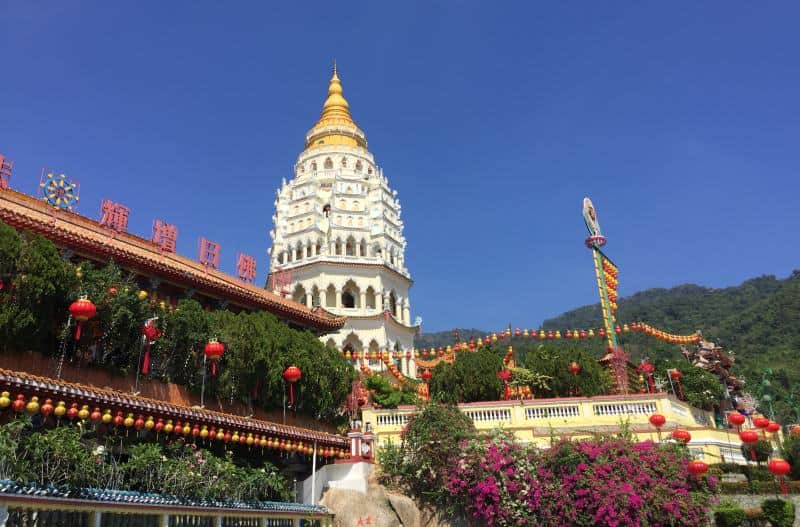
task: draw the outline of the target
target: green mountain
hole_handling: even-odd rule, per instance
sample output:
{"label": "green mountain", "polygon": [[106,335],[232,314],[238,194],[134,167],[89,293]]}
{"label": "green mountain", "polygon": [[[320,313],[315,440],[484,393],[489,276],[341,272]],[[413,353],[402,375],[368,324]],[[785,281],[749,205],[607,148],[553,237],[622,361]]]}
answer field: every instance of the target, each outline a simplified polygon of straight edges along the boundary
{"label": "green mountain", "polygon": [[[688,334],[700,329],[706,339],[716,342],[736,355],[734,372],[747,380],[746,389],[762,400],[765,395],[770,397],[777,416],[787,422],[800,422],[800,270],[796,270],[787,278],[779,279],[774,276],[764,276],[748,280],[738,286],[717,289],[688,284],[666,289],[649,289],[618,300],[618,320],[622,323],[641,321],[671,333]],[[635,360],[645,356],[654,360],[681,359],[680,348],[637,333],[624,334],[623,344]],[[601,320],[599,303],[575,309],[543,322],[543,329],[598,328]],[[440,332],[418,336],[418,347],[446,345],[453,342],[452,332]],[[597,338],[594,342],[575,343],[598,354],[602,353],[602,342]],[[462,338],[487,333],[475,330],[461,330]],[[528,342],[511,342],[523,350]],[[769,385],[761,382],[767,378]]]}

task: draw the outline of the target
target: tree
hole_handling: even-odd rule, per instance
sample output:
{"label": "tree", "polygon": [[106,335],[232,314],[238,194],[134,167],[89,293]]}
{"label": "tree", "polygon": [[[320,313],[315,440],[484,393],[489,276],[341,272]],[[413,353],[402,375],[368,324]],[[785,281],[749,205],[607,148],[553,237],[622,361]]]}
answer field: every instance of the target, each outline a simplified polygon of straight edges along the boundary
{"label": "tree", "polygon": [[415,404],[417,399],[415,391],[416,383],[408,383],[400,388],[394,387],[390,381],[381,375],[371,375],[366,377],[366,387],[370,390],[374,392],[372,396],[373,401],[382,408],[395,408],[400,405],[406,405]]}
{"label": "tree", "polygon": [[[656,365],[656,372],[663,380],[668,378],[670,369],[678,369],[681,373],[681,390],[687,402],[696,407],[711,410],[727,397],[727,392],[721,380],[715,374],[694,366],[685,361],[659,361]],[[664,381],[667,386],[669,381]]]}
{"label": "tree", "polygon": [[502,393],[502,384],[497,377],[497,373],[504,367],[503,362],[499,354],[489,349],[485,349],[475,352],[457,352],[455,361],[451,364],[441,362],[434,368],[430,384],[432,398],[443,402],[452,403],[499,400]]}
{"label": "tree", "polygon": [[[542,344],[525,353],[524,362],[525,367],[533,373],[550,378],[547,388],[540,388],[537,393],[545,397],[561,397],[579,394],[585,396],[591,396],[605,394],[609,392],[611,385],[611,377],[609,371],[598,363],[590,354],[571,345],[567,345],[566,349]],[[569,364],[575,361],[580,367],[580,371],[577,375],[570,372]]]}
{"label": "tree", "polygon": [[461,450],[461,442],[475,434],[473,422],[454,406],[432,403],[417,408],[417,413],[410,418],[401,436],[403,441],[399,447],[382,448],[381,454],[382,478],[384,482],[402,487],[425,504],[435,506],[445,512],[452,510],[453,503],[447,490],[447,469],[457,460]]}

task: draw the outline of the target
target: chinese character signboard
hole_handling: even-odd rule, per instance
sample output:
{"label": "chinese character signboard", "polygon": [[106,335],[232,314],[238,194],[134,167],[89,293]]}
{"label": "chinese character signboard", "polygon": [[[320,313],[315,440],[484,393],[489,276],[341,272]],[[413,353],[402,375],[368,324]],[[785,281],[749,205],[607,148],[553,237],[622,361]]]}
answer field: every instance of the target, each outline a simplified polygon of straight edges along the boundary
{"label": "chinese character signboard", "polygon": [[254,257],[246,254],[240,253],[237,259],[237,275],[242,280],[250,283],[254,282],[256,275],[256,261]]}
{"label": "chinese character signboard", "polygon": [[9,182],[11,174],[12,166],[12,162],[0,154],[0,190],[9,188]]}
{"label": "chinese character signboard", "polygon": [[209,268],[218,269],[219,259],[220,245],[205,238],[200,238],[199,254],[198,258],[200,263]]}
{"label": "chinese character signboard", "polygon": [[169,224],[162,220],[155,220],[153,226],[153,234],[151,241],[157,245],[164,252],[174,253],[176,248],[177,232],[177,226]]}
{"label": "chinese character signboard", "polygon": [[127,232],[127,228],[129,213],[129,208],[119,203],[112,202],[111,200],[106,199],[101,202],[101,217],[99,223],[117,232]]}

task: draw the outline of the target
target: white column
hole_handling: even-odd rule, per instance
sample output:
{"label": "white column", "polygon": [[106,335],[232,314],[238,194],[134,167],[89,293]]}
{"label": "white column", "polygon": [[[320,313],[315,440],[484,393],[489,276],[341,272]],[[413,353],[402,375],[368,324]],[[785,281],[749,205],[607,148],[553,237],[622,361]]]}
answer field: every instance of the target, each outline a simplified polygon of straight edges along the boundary
{"label": "white column", "polygon": [[407,301],[404,302],[403,311],[403,315],[402,319],[406,324],[410,324],[410,308],[407,302]]}
{"label": "white column", "polygon": [[366,308],[366,293],[367,292],[363,291],[360,294],[360,302],[359,306],[362,310]]}

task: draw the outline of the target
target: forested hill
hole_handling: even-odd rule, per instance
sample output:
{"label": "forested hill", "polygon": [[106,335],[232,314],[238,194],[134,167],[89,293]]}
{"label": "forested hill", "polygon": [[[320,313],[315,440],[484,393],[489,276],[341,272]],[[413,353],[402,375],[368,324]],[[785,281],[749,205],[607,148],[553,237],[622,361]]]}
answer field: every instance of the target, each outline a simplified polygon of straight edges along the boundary
{"label": "forested hill", "polygon": [[[642,321],[671,333],[688,334],[700,329],[705,338],[721,344],[726,350],[734,351],[736,358],[736,373],[748,379],[748,390],[757,392],[757,385],[766,367],[773,370],[773,389],[776,400],[785,402],[789,394],[794,390],[800,409],[800,270],[796,270],[788,278],[780,279],[773,276],[764,276],[748,280],[737,286],[719,289],[708,288],[695,285],[683,285],[667,289],[650,289],[619,300],[618,320],[622,323]],[[599,304],[578,308],[543,322],[544,329],[598,328],[601,323]],[[634,359],[645,355],[655,360],[680,357],[678,346],[661,342],[638,334],[629,334],[624,340],[627,349],[632,352]],[[418,340],[418,347],[446,345],[453,342],[452,331],[421,335]],[[462,338],[486,333],[474,330],[461,330]],[[601,354],[602,346],[586,342],[587,346]]]}
{"label": "forested hill", "polygon": [[[650,289],[619,300],[618,319],[622,322],[642,321],[672,333],[687,334],[699,329],[706,338],[719,343],[727,349],[735,352],[739,368],[751,376],[767,367],[787,370],[795,380],[800,381],[800,363],[797,359],[800,352],[800,271],[795,271],[786,279],[767,276],[751,279],[738,286],[721,289],[706,288],[694,285],[683,285],[668,289]],[[576,309],[544,322],[544,328],[597,327],[601,312],[598,304]]]}

